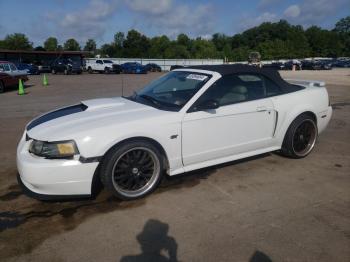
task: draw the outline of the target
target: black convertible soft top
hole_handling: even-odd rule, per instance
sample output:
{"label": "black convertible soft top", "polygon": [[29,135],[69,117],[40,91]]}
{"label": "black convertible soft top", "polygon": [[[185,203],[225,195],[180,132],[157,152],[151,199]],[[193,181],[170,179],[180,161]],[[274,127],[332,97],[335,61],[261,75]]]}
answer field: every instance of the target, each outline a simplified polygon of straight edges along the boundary
{"label": "black convertible soft top", "polygon": [[223,76],[238,73],[248,73],[259,74],[263,75],[271,80],[277,84],[281,89],[283,93],[287,93],[297,91],[304,88],[304,87],[296,85],[291,84],[287,82],[282,78],[277,70],[272,68],[260,68],[256,66],[237,64],[226,65],[222,64],[223,65],[201,65],[195,66],[183,67],[181,68],[204,70],[218,72]]}

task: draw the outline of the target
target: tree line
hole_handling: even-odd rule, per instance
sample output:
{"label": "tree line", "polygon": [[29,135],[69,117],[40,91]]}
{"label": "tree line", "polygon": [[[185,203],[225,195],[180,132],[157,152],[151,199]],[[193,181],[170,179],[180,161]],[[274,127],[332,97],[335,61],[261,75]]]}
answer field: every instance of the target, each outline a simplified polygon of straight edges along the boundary
{"label": "tree line", "polygon": [[26,35],[19,33],[10,34],[0,41],[0,49],[25,50],[57,51],[61,50],[72,51],[88,51],[91,58],[97,54],[107,57],[144,58],[177,59],[198,58],[221,58],[230,61],[241,61],[246,60],[250,52],[255,51],[260,52],[262,59],[285,59],[311,57],[333,57],[350,56],[350,16],[340,19],[332,30],[323,29],[316,26],[312,26],[306,29],[299,25],[292,25],[283,19],[276,23],[266,22],[238,34],[231,36],[219,33],[213,34],[210,39],[204,39],[200,37],[192,39],[185,34],[180,34],[173,40],[165,35],[152,37],[148,37],[135,30],[128,31],[126,35],[122,32],[116,33],[112,42],[103,44],[98,48],[94,39],[88,39],[83,48],[80,45],[76,40],[72,38],[60,45],[56,37],[50,37],[44,42],[42,46],[33,47],[33,43],[29,41]]}

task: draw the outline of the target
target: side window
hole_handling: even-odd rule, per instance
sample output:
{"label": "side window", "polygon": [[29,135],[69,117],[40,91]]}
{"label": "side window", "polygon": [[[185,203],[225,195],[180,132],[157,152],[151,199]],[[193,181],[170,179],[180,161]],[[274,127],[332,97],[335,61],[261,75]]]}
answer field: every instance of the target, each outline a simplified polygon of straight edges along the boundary
{"label": "side window", "polygon": [[96,60],[96,63],[98,64],[102,64],[104,63],[100,60]]}
{"label": "side window", "polygon": [[4,68],[4,71],[10,71],[10,67],[9,64],[3,64]]}
{"label": "side window", "polygon": [[11,69],[11,71],[16,71],[17,69],[15,65],[13,64],[9,64]]}
{"label": "side window", "polygon": [[271,80],[265,77],[264,78],[265,81],[266,96],[273,96],[277,95],[281,93],[281,91],[280,87]]}
{"label": "side window", "polygon": [[224,76],[212,85],[195,103],[193,110],[197,105],[209,100],[216,100],[219,104],[219,106],[223,106],[252,100],[260,99],[266,97],[266,91],[264,85],[264,80],[262,76],[253,74],[233,74]]}

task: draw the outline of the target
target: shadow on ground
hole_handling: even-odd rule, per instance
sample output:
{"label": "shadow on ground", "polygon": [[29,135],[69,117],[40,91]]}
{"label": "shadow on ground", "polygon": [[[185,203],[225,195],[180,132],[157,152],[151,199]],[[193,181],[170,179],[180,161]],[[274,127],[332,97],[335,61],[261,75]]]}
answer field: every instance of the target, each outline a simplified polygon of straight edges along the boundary
{"label": "shadow on ground", "polygon": [[143,231],[139,233],[136,237],[137,240],[140,245],[142,253],[137,255],[128,255],[121,258],[120,262],[151,262],[155,261],[164,262],[177,261],[177,250],[178,246],[176,240],[172,237],[168,235],[169,225],[153,219],[149,219],[144,226]]}
{"label": "shadow on ground", "polygon": [[[28,253],[45,240],[53,235],[72,230],[84,221],[89,218],[99,214],[119,210],[136,208],[146,203],[146,198],[133,201],[121,201],[115,198],[100,188],[96,189],[97,196],[93,199],[74,200],[68,201],[42,202],[31,199],[23,195],[19,186],[14,184],[7,188],[7,192],[0,196],[0,237],[0,251],[2,259],[18,255]],[[225,166],[238,164],[252,160],[269,156],[269,153],[249,158],[191,172],[173,177],[165,177],[157,190],[153,193],[154,195],[173,190],[179,190],[185,188],[191,188],[201,183],[201,180],[206,179],[220,168]],[[145,233],[150,228],[159,227],[163,232],[167,231],[165,226],[161,222],[151,221],[149,225],[145,225]],[[21,245],[18,244],[20,240]]]}
{"label": "shadow on ground", "polygon": [[[136,236],[136,238],[140,246],[141,252],[140,254],[132,255],[134,254],[123,256],[120,260],[120,262],[155,262],[153,261],[162,262],[178,262],[177,252],[178,248],[178,244],[174,237],[168,235],[169,229],[169,225],[158,220],[150,219],[145,224],[142,231]],[[271,258],[263,252],[256,250],[250,258],[248,262],[272,262]],[[235,261],[234,259],[231,261]]]}

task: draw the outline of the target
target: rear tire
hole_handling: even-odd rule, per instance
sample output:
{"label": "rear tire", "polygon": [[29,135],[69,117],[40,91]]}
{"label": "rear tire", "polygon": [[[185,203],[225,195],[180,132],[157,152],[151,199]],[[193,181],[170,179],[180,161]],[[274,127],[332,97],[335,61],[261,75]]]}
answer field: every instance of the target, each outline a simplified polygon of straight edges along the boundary
{"label": "rear tire", "polygon": [[88,67],[88,73],[91,74],[93,73],[93,71],[91,67]]}
{"label": "rear tire", "polygon": [[288,129],[283,142],[281,151],[282,155],[293,158],[303,158],[307,156],[313,149],[317,139],[318,133],[317,125],[314,118],[308,114],[302,114],[295,119],[291,124]]}
{"label": "rear tire", "polygon": [[160,182],[164,171],[163,161],[163,157],[158,148],[146,141],[132,141],[113,148],[107,153],[102,162],[100,176],[103,184],[107,190],[111,192],[120,199],[125,200],[132,200],[146,196],[155,190]]}

